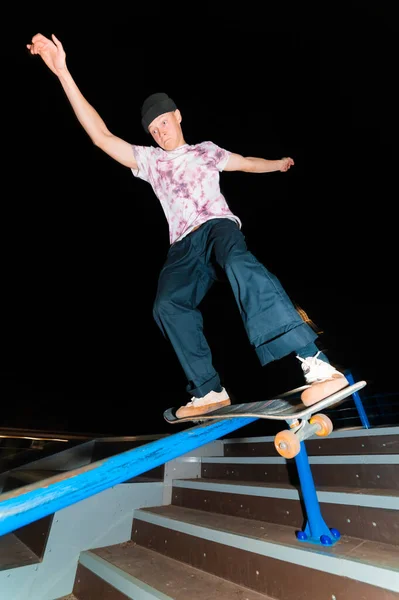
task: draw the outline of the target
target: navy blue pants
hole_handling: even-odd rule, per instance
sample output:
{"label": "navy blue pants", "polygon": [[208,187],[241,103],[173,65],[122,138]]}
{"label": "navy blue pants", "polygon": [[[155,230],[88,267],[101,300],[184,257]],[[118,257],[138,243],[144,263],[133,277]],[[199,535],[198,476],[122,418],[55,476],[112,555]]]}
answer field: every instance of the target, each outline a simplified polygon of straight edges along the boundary
{"label": "navy blue pants", "polygon": [[171,246],[159,277],[157,293],[154,305],[154,318],[166,338],[170,340],[188,380],[187,391],[195,397],[202,397],[212,390],[221,391],[220,377],[213,367],[211,351],[203,333],[203,320],[198,306],[211,286],[218,278],[215,264],[223,269],[232,288],[250,343],[254,348],[262,365],[281,358],[306,346],[317,338],[317,334],[302,319],[276,277],[265,268],[247,248],[245,237],[235,222],[225,217],[208,221],[199,228]]}

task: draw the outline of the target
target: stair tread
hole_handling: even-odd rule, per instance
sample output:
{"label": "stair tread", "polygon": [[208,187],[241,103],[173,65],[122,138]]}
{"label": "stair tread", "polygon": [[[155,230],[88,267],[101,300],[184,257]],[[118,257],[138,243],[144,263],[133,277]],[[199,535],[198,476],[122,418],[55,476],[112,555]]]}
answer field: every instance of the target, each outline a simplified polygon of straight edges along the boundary
{"label": "stair tread", "polygon": [[39,563],[40,562],[37,556],[13,533],[0,536],[0,571],[6,570]]}
{"label": "stair tread", "polygon": [[[252,487],[276,489],[298,490],[298,487],[291,484],[278,482],[272,483],[253,481],[242,481],[222,479],[202,478],[183,478],[176,481],[183,481],[201,483],[207,483],[229,485],[240,487]],[[399,489],[386,489],[345,487],[327,486],[316,486],[318,491],[322,492],[347,493],[361,495],[390,496],[399,497]]]}
{"label": "stair tread", "polygon": [[392,570],[399,571],[399,546],[352,537],[343,535],[339,541],[331,547],[311,544],[301,544],[296,540],[294,527],[262,521],[230,516],[217,513],[211,513],[189,508],[168,505],[142,509],[138,512],[150,513],[186,523],[243,536],[266,542],[309,551],[320,553],[364,563]]}
{"label": "stair tread", "polygon": [[95,549],[90,551],[110,563],[127,573],[175,600],[201,600],[233,600],[273,600],[268,596],[261,594],[195,568],[153,551],[137,545],[133,541]]}

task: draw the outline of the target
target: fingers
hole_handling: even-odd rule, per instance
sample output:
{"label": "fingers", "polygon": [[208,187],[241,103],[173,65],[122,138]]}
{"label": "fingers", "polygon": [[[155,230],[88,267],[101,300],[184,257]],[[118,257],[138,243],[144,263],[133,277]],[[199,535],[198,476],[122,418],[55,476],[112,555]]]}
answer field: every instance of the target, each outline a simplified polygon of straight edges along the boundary
{"label": "fingers", "polygon": [[51,41],[43,35],[39,33],[32,37],[31,43],[26,45],[29,51],[30,49],[31,54],[41,54],[39,53],[49,45],[47,44],[51,44]]}
{"label": "fingers", "polygon": [[43,35],[40,32],[32,37],[32,44],[34,44],[39,41],[44,41],[48,39]]}
{"label": "fingers", "polygon": [[290,167],[294,165],[294,162],[292,158],[288,157],[285,160],[285,171],[289,170]]}
{"label": "fingers", "polygon": [[290,157],[284,157],[282,167],[282,172],[285,172],[289,170],[291,166],[295,165],[294,164],[294,162],[292,158]]}
{"label": "fingers", "polygon": [[47,38],[40,34],[38,34],[32,38],[32,43],[26,45],[27,49],[29,50],[32,55],[40,54],[44,51],[51,48],[53,45],[51,41]]}
{"label": "fingers", "polygon": [[58,39],[53,33],[52,35],[52,39],[57,48],[57,50],[64,51],[62,43]]}
{"label": "fingers", "polygon": [[35,42],[27,45],[27,48],[30,50],[31,54],[40,54],[41,51],[45,48],[47,44],[44,42],[37,41]]}

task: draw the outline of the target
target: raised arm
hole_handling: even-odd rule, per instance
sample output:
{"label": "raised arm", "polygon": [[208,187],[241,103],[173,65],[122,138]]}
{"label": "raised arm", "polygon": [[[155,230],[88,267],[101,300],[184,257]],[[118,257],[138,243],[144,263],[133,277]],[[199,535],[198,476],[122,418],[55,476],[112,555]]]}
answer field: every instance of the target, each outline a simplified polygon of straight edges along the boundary
{"label": "raised arm", "polygon": [[223,171],[239,171],[255,173],[264,173],[278,171],[286,172],[294,163],[293,158],[287,157],[277,160],[271,160],[253,157],[245,157],[235,153],[232,153]]}
{"label": "raised arm", "polygon": [[66,54],[60,41],[52,34],[52,41],[39,33],[34,36],[31,43],[26,45],[31,54],[40,56],[48,67],[58,78],[78,120],[91,139],[94,144],[118,162],[130,168],[137,168],[132,148],[130,144],[111,133],[98,113],[83,96],[68,70],[66,63]]}

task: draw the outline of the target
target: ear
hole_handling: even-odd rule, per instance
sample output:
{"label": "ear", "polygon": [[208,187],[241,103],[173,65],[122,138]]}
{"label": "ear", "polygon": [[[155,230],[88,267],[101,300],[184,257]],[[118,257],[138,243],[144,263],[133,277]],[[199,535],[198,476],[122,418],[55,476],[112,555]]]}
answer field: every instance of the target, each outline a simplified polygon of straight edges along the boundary
{"label": "ear", "polygon": [[182,116],[179,109],[176,109],[174,112],[176,120],[177,120],[179,124],[182,122]]}

